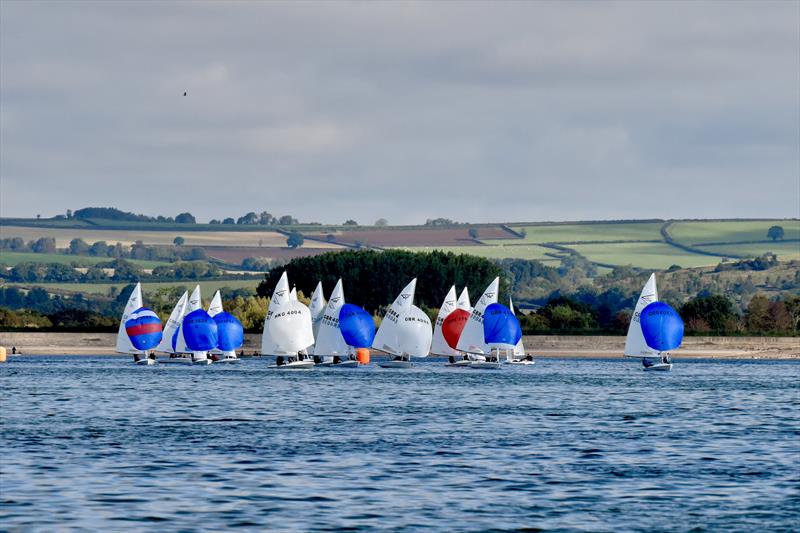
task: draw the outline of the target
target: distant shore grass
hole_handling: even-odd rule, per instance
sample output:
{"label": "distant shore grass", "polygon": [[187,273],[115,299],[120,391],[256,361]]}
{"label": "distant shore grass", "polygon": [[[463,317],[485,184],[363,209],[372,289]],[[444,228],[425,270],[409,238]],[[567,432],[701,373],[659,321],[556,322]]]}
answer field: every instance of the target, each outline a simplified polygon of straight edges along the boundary
{"label": "distant shore grass", "polygon": [[[16,252],[0,251],[0,262],[13,267],[24,262],[49,263],[58,263],[68,265],[74,263],[84,267],[88,267],[96,264],[109,262],[114,260],[113,258],[84,256],[61,254],[53,254],[22,252]],[[160,266],[170,264],[166,262],[144,260],[124,259],[146,269],[150,269]]]}

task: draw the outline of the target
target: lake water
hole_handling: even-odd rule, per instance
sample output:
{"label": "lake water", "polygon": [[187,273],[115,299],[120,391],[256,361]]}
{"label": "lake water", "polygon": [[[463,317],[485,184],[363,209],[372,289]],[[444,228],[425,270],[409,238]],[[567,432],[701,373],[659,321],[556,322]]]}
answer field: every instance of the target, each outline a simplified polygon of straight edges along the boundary
{"label": "lake water", "polygon": [[488,371],[444,368],[441,362],[427,361],[410,370],[357,369],[292,372],[269,369],[267,360],[252,359],[235,366],[187,367],[168,365],[138,368],[125,359],[109,357],[26,357],[0,365],[1,415],[0,530],[220,530],[224,528],[344,531],[368,530],[493,531],[532,530],[797,531],[800,515],[800,364],[794,362],[749,362],[679,361],[672,373],[643,373],[638,361],[541,359],[535,366]]}

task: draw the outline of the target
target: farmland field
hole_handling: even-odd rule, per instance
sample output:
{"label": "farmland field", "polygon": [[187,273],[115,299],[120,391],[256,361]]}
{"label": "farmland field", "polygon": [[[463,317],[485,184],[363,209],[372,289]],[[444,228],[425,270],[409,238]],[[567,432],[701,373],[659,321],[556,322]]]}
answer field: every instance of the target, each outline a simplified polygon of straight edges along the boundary
{"label": "farmland field", "polygon": [[508,245],[506,246],[467,246],[463,247],[453,246],[413,247],[404,247],[401,249],[417,252],[428,252],[436,250],[458,254],[469,254],[494,259],[514,258],[521,259],[536,260],[548,263],[558,263],[559,259],[545,255],[546,253],[559,254],[559,252],[555,250],[536,245]]}
{"label": "farmland field", "polygon": [[715,253],[730,254],[733,256],[748,257],[756,257],[764,254],[768,252],[772,252],[781,260],[800,260],[800,242],[797,241],[793,242],[746,243],[738,244],[713,245],[701,246],[695,246],[695,248]]}
{"label": "farmland field", "polygon": [[621,266],[630,265],[651,269],[665,269],[675,264],[685,268],[716,265],[722,260],[722,258],[690,253],[664,243],[602,243],[600,244],[592,244],[570,245],[569,248],[573,249],[591,261]]}
{"label": "farmland field", "polygon": [[[469,235],[470,226],[461,227],[401,229],[373,229],[333,232],[336,241],[353,245],[358,241],[367,246],[392,247],[418,247],[461,246],[480,246]],[[479,235],[479,239],[486,238],[498,240],[505,243],[509,240],[519,241],[514,235],[498,225],[494,226],[476,228]],[[324,239],[327,233],[309,233],[305,235]]]}
{"label": "farmland field", "polygon": [[733,242],[767,240],[767,231],[771,226],[776,225],[783,227],[785,232],[784,239],[800,239],[800,220],[788,220],[754,221],[743,220],[741,221],[697,221],[675,222],[669,227],[669,232],[673,239],[685,245],[693,245],[703,243]]}
{"label": "farmland field", "polygon": [[260,257],[274,259],[284,259],[289,260],[298,257],[303,257],[317,255],[328,252],[347,249],[345,247],[332,245],[326,246],[315,241],[306,241],[306,245],[300,248],[294,249],[283,247],[238,247],[232,246],[204,247],[208,256],[231,264],[240,264],[243,259],[251,257]]}
{"label": "farmland field", "polygon": [[[250,288],[255,289],[262,278],[247,280],[211,280],[195,281],[187,280],[172,282],[143,282],[142,287],[145,294],[159,289],[177,287],[182,287],[190,291],[199,284],[204,295],[208,297],[215,291],[226,287],[231,289]],[[12,283],[1,284],[2,286],[41,287],[47,290],[52,290],[76,292],[91,294],[108,295],[111,288],[121,289],[130,283],[128,282],[104,283]]]}
{"label": "farmland field", "polygon": [[[226,231],[205,232],[201,231],[187,231],[183,232],[163,231],[96,230],[83,228],[67,229],[22,227],[16,226],[1,226],[0,231],[0,238],[19,237],[26,241],[33,240],[43,237],[52,237],[56,239],[56,246],[65,249],[73,238],[80,238],[90,244],[100,240],[112,244],[119,242],[127,246],[137,241],[153,245],[172,245],[175,237],[180,236],[184,238],[186,246],[223,246],[286,247],[286,235],[273,231],[256,231],[248,232]],[[326,243],[319,243],[319,248],[335,248],[339,246]]]}
{"label": "farmland field", "polygon": [[[654,223],[644,222],[642,223],[610,223],[582,224],[510,226],[515,231],[525,231],[526,235],[521,242],[532,243],[548,243],[594,241],[628,241],[661,240],[660,229],[663,224],[659,222]],[[480,240],[488,244],[495,244],[492,240],[479,235]]]}
{"label": "farmland field", "polygon": [[[52,254],[21,252],[16,252],[0,251],[0,262],[13,267],[22,262],[54,263],[69,264],[75,263],[81,266],[91,266],[98,263],[106,263],[114,260],[108,257],[101,257],[81,256],[62,254]],[[154,261],[125,259],[128,261],[146,269],[150,269],[169,263]]]}

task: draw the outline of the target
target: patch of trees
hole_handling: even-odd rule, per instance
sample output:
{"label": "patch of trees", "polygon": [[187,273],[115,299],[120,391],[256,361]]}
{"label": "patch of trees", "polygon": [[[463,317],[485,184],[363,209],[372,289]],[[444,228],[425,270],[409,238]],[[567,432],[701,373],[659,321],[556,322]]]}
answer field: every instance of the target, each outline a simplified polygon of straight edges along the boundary
{"label": "patch of trees", "polygon": [[779,265],[778,257],[773,253],[767,253],[759,257],[752,259],[745,259],[734,262],[720,262],[715,269],[715,272],[720,272],[736,270],[745,271],[761,271],[769,269]]}
{"label": "patch of trees", "polygon": [[294,231],[289,234],[286,242],[288,247],[294,249],[298,248],[304,244],[304,236],[300,232]]}
{"label": "patch of trees", "polygon": [[136,264],[120,258],[107,262],[98,263],[88,268],[83,272],[73,265],[58,263],[22,262],[8,270],[0,270],[0,279],[5,279],[10,282],[25,283],[80,283],[104,281],[134,281],[144,279],[153,281],[157,280],[204,279],[219,277],[222,272],[216,265],[204,261],[178,262],[154,268],[151,274],[147,274]]}
{"label": "patch of trees", "polygon": [[103,219],[129,221],[136,221],[153,222],[157,220],[153,217],[147,216],[130,212],[123,211],[116,208],[104,207],[86,207],[72,212],[72,218],[82,220],[95,218],[98,219]]}
{"label": "patch of trees", "polygon": [[[400,250],[388,250],[381,252],[367,251],[344,251],[294,259],[285,266],[290,281],[306,294],[311,294],[318,281],[322,282],[327,295],[331,292],[338,278],[342,278],[347,301],[360,305],[370,312],[374,312],[391,303],[412,278],[418,278],[415,303],[421,307],[438,308],[451,285],[459,287],[468,286],[471,295],[477,299],[494,277],[501,276],[501,292],[505,292],[507,284],[499,265],[487,259],[469,255],[459,255],[437,251],[426,253],[417,253]],[[270,296],[284,269],[274,269],[267,274],[265,279],[257,288],[258,295],[264,297]]]}
{"label": "patch of trees", "polygon": [[223,224],[252,225],[272,226],[279,225],[283,226],[288,225],[295,225],[299,224],[299,220],[289,215],[285,215],[277,217],[266,211],[262,211],[261,213],[249,212],[234,221],[232,218],[223,220]]}
{"label": "patch of trees", "polygon": [[427,226],[450,226],[463,224],[447,218],[436,218],[434,219],[427,219],[424,225]]}
{"label": "patch of trees", "polygon": [[770,240],[776,241],[784,238],[785,232],[783,226],[774,225],[769,228],[767,234],[767,238],[772,239]]}
{"label": "patch of trees", "polygon": [[57,252],[55,239],[50,237],[43,237],[36,240],[31,240],[26,243],[22,238],[17,237],[13,238],[0,239],[0,250],[4,250],[12,252],[50,253],[55,253]]}

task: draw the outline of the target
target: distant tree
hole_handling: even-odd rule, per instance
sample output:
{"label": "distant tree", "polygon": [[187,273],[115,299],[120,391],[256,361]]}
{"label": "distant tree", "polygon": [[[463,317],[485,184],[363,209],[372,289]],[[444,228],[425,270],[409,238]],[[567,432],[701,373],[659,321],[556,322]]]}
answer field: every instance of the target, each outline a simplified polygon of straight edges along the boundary
{"label": "distant tree", "polygon": [[287,241],[287,246],[291,248],[295,249],[303,245],[304,241],[303,235],[300,232],[294,231],[289,234]]}
{"label": "distant tree", "polygon": [[207,255],[204,249],[199,247],[193,247],[190,251],[189,260],[202,260],[207,258]]}
{"label": "distant tree", "polygon": [[89,249],[89,245],[84,240],[79,238],[71,239],[68,250],[70,254],[75,255],[84,255],[88,253]]}
{"label": "distant tree", "polygon": [[726,297],[719,295],[710,295],[706,296],[699,296],[687,302],[681,307],[680,312],[681,316],[687,323],[693,319],[702,320],[707,324],[711,331],[721,333],[726,331],[733,323],[738,321],[738,317],[735,312],[731,301]]}
{"label": "distant tree", "polygon": [[343,225],[348,226],[358,226],[358,222],[352,219],[347,219],[349,220],[345,221]]}
{"label": "distant tree", "polygon": [[185,240],[184,238],[180,236],[176,236],[173,241],[173,244],[176,246],[183,246],[185,242]]}
{"label": "distant tree", "polygon": [[360,240],[355,240],[354,245],[356,249],[361,249],[363,246],[363,242]]}
{"label": "distant tree", "polygon": [[272,225],[275,221],[275,217],[266,211],[262,211],[259,216],[258,224],[263,225]]}
{"label": "distant tree", "polygon": [[769,227],[767,234],[767,237],[775,241],[783,239],[785,233],[783,227],[776,225]]}
{"label": "distant tree", "polygon": [[477,228],[470,228],[468,232],[469,236],[473,239],[478,239],[478,232]]}
{"label": "distant tree", "polygon": [[236,223],[239,225],[253,225],[258,223],[259,219],[258,215],[254,212],[249,212],[238,219]]}
{"label": "distant tree", "polygon": [[72,219],[73,215],[72,211],[71,209],[67,209],[66,214],[66,218],[68,219]]}
{"label": "distant tree", "polygon": [[217,225],[221,224],[220,220],[216,219],[211,219],[209,222],[209,224],[213,225]]}
{"label": "distant tree", "polygon": [[769,301],[763,294],[757,294],[750,299],[745,315],[745,325],[748,331],[754,333],[762,333],[770,330],[769,309]]}
{"label": "distant tree", "polygon": [[327,234],[325,238],[327,242],[335,242],[336,238],[334,234],[329,234],[331,233]]}
{"label": "distant tree", "polygon": [[54,238],[42,237],[32,243],[31,250],[36,253],[56,253],[56,244]]}
{"label": "distant tree", "polygon": [[196,224],[196,220],[194,216],[187,212],[178,214],[175,218],[175,223],[188,224]]}
{"label": "distant tree", "polygon": [[437,218],[435,219],[427,219],[425,223],[426,226],[443,226],[454,225],[458,223],[448,218]]}
{"label": "distant tree", "polygon": [[226,217],[222,222],[223,225],[228,225],[235,224],[236,221],[231,217]]}
{"label": "distant tree", "polygon": [[383,218],[379,218],[375,223],[374,225],[383,227],[388,225],[388,223],[387,219]]}
{"label": "distant tree", "polygon": [[36,216],[37,220],[40,219],[41,219],[41,214],[37,214]]}
{"label": "distant tree", "polygon": [[283,215],[285,216],[281,216],[278,220],[278,224],[281,225],[289,225],[298,224],[298,220],[294,218],[290,215]]}

